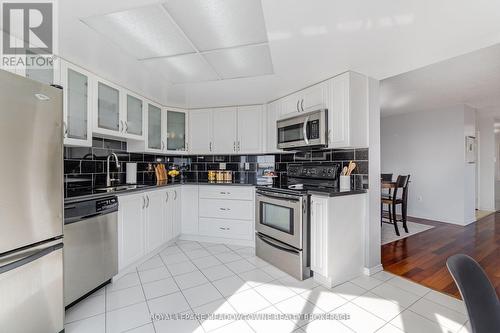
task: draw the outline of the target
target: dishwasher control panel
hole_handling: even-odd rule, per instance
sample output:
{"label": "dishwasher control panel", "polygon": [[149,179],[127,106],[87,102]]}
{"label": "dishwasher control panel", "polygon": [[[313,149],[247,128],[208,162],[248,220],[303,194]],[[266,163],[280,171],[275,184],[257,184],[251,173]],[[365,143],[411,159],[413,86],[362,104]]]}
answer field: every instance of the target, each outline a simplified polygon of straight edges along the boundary
{"label": "dishwasher control panel", "polygon": [[115,209],[118,207],[118,201],[116,197],[111,197],[113,198],[106,198],[101,200],[97,200],[96,203],[96,212],[101,212],[106,210]]}

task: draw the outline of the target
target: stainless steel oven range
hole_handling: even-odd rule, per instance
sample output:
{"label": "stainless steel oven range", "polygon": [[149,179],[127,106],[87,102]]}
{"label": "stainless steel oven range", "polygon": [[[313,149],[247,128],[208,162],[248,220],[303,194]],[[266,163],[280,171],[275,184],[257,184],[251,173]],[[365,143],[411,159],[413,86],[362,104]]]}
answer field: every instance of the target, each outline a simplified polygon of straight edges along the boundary
{"label": "stainless steel oven range", "polygon": [[309,233],[309,197],[306,192],[302,194],[282,193],[265,189],[258,189],[256,192],[256,216],[257,220],[256,227],[256,255],[271,263],[298,279],[302,280],[310,277],[308,245]]}
{"label": "stainless steel oven range", "polygon": [[290,164],[287,171],[288,181],[282,186],[258,186],[256,192],[256,255],[300,280],[306,279],[311,276],[310,265],[310,213],[309,209],[310,203],[309,189],[327,191],[338,188],[338,178],[340,170],[340,163],[311,163],[309,164]]}

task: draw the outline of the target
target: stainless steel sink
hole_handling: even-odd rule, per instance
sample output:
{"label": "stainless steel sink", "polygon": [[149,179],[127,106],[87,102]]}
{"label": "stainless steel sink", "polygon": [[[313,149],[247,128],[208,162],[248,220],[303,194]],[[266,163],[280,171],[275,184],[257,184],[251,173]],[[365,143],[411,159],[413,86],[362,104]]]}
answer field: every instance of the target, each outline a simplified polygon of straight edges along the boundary
{"label": "stainless steel sink", "polygon": [[149,187],[149,185],[118,185],[118,186],[99,188],[95,189],[96,192],[114,192],[125,191],[129,190],[142,188]]}

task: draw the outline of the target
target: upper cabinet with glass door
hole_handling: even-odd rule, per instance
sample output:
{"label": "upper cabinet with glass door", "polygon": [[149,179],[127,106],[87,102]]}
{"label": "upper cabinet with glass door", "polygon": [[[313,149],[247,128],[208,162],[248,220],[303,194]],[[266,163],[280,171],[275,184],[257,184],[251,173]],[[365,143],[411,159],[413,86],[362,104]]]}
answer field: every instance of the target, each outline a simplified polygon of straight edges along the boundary
{"label": "upper cabinet with glass door", "polygon": [[97,79],[95,85],[96,98],[94,98],[94,107],[93,132],[104,136],[119,137],[124,137],[125,133],[124,134],[125,127],[121,115],[121,108],[122,108],[120,88],[114,84]]}
{"label": "upper cabinet with glass door", "polygon": [[61,61],[61,84],[63,87],[64,144],[72,146],[92,146],[91,106],[93,96],[91,87],[94,79],[91,73],[72,65],[64,61]]}
{"label": "upper cabinet with glass door", "polygon": [[144,140],[144,131],[145,133],[144,124],[145,114],[144,109],[146,104],[141,97],[130,92],[125,92],[123,95],[125,100],[123,101],[124,109],[121,119],[124,128],[123,131],[124,137],[128,139]]}
{"label": "upper cabinet with glass door", "polygon": [[182,154],[187,153],[188,149],[187,136],[187,126],[188,122],[187,117],[187,113],[185,110],[173,108],[165,108],[164,111],[164,120],[167,124],[163,126],[166,128],[165,147],[166,153],[170,152]]}
{"label": "upper cabinet with glass door", "polygon": [[[164,153],[166,148],[165,139],[163,134],[166,129],[165,119],[166,117],[160,105],[147,100],[143,100],[143,125],[144,139],[140,140],[128,140],[128,151],[133,152],[137,152]],[[129,137],[130,137],[132,129],[134,131],[139,130],[139,126],[134,126],[131,120],[134,116],[131,115],[126,125]],[[131,105],[138,102],[129,99]],[[134,108],[138,110],[138,104]]]}

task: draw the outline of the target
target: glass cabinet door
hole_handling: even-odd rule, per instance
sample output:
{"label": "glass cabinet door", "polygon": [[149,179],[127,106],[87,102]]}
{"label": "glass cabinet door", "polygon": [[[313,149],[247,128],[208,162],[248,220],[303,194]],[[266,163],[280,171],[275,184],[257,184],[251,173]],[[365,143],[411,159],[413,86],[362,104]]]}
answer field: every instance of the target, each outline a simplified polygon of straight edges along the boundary
{"label": "glass cabinet door", "polygon": [[143,104],[142,100],[127,94],[127,111],[126,115],[125,129],[128,134],[132,134],[142,136],[143,132],[143,119],[142,115],[143,109]]}
{"label": "glass cabinet door", "polygon": [[87,124],[88,120],[88,77],[78,72],[68,68],[67,73],[67,103],[66,107],[67,119],[66,137],[68,138],[82,140],[87,140],[89,134],[87,130],[88,128]]}
{"label": "glass cabinet door", "polygon": [[172,151],[182,150],[182,151],[186,150],[186,114],[183,112],[171,111],[167,111],[167,150]]}
{"label": "glass cabinet door", "polygon": [[98,84],[98,105],[97,109],[98,117],[98,127],[118,132],[120,131],[119,99],[119,92],[118,90],[100,82]]}
{"label": "glass cabinet door", "polygon": [[162,144],[161,134],[161,108],[148,103],[148,149],[163,150]]}

